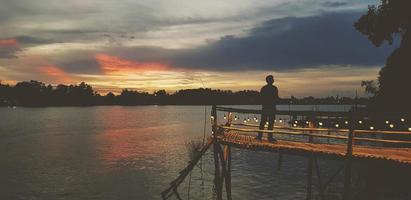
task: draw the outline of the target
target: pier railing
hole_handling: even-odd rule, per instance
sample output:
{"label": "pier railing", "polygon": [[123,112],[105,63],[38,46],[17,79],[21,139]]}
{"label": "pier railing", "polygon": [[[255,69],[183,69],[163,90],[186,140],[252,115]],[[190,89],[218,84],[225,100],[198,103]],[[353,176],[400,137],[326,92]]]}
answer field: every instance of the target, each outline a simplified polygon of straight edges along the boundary
{"label": "pier railing", "polygon": [[[357,113],[353,111],[348,112],[316,111],[276,111],[276,115],[298,117],[303,118],[303,120],[299,120],[300,124],[304,122],[302,127],[296,124],[292,124],[295,126],[275,125],[273,130],[260,130],[258,121],[255,117],[253,120],[244,120],[244,123],[240,123],[241,120],[234,120],[234,113],[245,114],[261,114],[261,110],[232,108],[213,106],[213,114],[214,126],[221,128],[227,131],[234,131],[248,133],[256,133],[260,132],[265,133],[271,133],[281,135],[303,136],[317,138],[323,138],[346,141],[347,145],[365,145],[359,142],[378,143],[396,145],[411,145],[411,128],[407,131],[395,130],[375,130],[373,126],[370,126],[370,130],[356,129],[356,124],[361,123],[366,116]],[[343,118],[348,126],[348,128],[338,128],[339,124],[335,124],[335,128],[327,127],[316,127],[314,122],[321,123],[316,117],[330,117],[338,119]],[[225,123],[218,124],[217,111],[224,112]],[[397,136],[410,136],[409,138],[403,139],[394,139]],[[383,136],[383,138],[377,138],[377,136]],[[384,136],[395,136],[393,137],[384,137]],[[348,149],[353,147],[347,146]],[[292,122],[294,119],[290,119]]]}
{"label": "pier railing", "polygon": [[[380,143],[384,146],[388,144],[397,148],[404,147],[410,147],[411,143],[411,132],[410,128],[404,131],[400,130],[375,130],[374,126],[369,127],[370,130],[356,129],[357,123],[362,124],[364,120],[369,117],[356,111],[342,112],[312,111],[294,111],[290,110],[286,111],[276,111],[275,115],[287,115],[296,118],[301,118],[304,120],[299,120],[302,126],[298,128],[297,121],[291,126],[274,126],[274,130],[260,130],[257,117],[253,117],[256,123],[251,123],[250,118],[244,119],[244,123],[238,123],[238,117],[233,115],[233,113],[252,114],[256,115],[261,114],[261,110],[245,109],[218,107],[214,105],[212,109],[213,136],[215,145],[214,149],[220,149],[217,141],[220,136],[224,138],[224,134],[231,131],[249,133],[270,133],[279,135],[302,136],[308,138],[308,141],[299,141],[297,142],[313,143],[317,142],[313,138],[326,138],[330,143],[330,139],[335,140],[341,140],[346,142],[345,158],[343,167],[344,171],[344,184],[343,199],[349,199],[351,187],[351,174],[353,155],[353,147],[358,145],[376,148],[368,143]],[[229,173],[230,169],[224,166],[218,166],[218,162],[223,163],[230,163],[231,159],[218,161],[218,153],[215,153],[216,172],[215,170],[216,180],[220,180],[220,182],[216,181],[217,191],[219,195],[217,199],[222,199],[222,182],[221,180],[225,178],[228,183],[227,189],[231,187],[231,176],[225,177],[224,173]],[[312,173],[314,165],[317,162],[313,152],[309,154],[307,173],[307,199],[311,199],[312,195]],[[321,126],[322,122],[317,119],[324,120],[322,117],[338,119],[344,119],[345,128],[340,128],[340,124],[333,124],[334,128],[328,127],[316,127],[315,123]],[[218,125],[217,112],[225,112],[224,117],[225,122]],[[321,198],[327,185],[320,184],[320,190],[319,194]],[[227,199],[231,199],[231,189],[227,193]],[[230,155],[226,156],[226,153],[220,153],[225,157],[230,157]],[[409,119],[401,118],[402,123]],[[390,129],[394,127],[394,124],[389,124]],[[383,137],[377,139],[377,135]],[[360,142],[368,142],[364,145]],[[290,137],[285,140],[292,140]],[[405,138],[396,136],[406,136]],[[228,149],[230,149],[229,145],[226,145]],[[329,179],[328,184],[333,179]],[[390,123],[387,119],[386,124]],[[316,164],[317,169],[318,171],[318,164]]]}
{"label": "pier railing", "polygon": [[[260,130],[257,115],[261,114],[261,110],[222,107],[213,105],[211,111],[212,133],[196,157],[192,159],[184,169],[180,171],[179,175],[161,195],[163,199],[167,199],[174,195],[178,199],[182,199],[177,190],[179,186],[191,172],[208,149],[213,147],[214,163],[215,168],[214,175],[214,187],[217,199],[222,200],[225,185],[226,199],[231,200],[231,147],[247,149],[279,152],[278,166],[281,167],[283,153],[290,154],[297,153],[307,157],[307,200],[311,199],[313,194],[312,185],[313,169],[315,169],[318,178],[319,194],[320,199],[324,199],[324,193],[327,187],[340,172],[344,172],[344,184],[343,199],[348,200],[350,196],[351,182],[351,171],[353,158],[381,161],[389,161],[390,163],[411,165],[411,129],[408,124],[409,118],[401,118],[396,121],[403,124],[395,124],[392,120],[393,114],[389,120],[378,121],[392,130],[381,130],[377,124],[366,124],[367,120],[374,123],[368,115],[355,111],[345,112],[277,110],[275,116],[290,116],[287,127],[284,117],[279,119],[273,130]],[[316,158],[320,156],[332,156],[345,162],[327,181],[321,181],[319,165]],[[274,144],[266,141],[258,141],[246,133],[274,133],[278,141]],[[235,113],[239,114],[254,115],[253,121],[248,116],[241,124],[241,120]],[[224,113],[222,118],[218,118],[220,112]],[[278,135],[291,136],[282,138]],[[368,125],[368,129],[364,129],[364,125]],[[399,127],[398,131],[393,129]]]}

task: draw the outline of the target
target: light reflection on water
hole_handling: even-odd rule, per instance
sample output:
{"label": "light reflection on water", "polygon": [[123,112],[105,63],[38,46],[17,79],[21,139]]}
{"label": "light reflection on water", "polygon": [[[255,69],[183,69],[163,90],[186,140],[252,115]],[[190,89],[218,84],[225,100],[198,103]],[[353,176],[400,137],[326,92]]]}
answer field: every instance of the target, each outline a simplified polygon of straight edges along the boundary
{"label": "light reflection on water", "polygon": [[[160,199],[160,194],[178,174],[188,161],[188,157],[185,144],[194,139],[202,139],[204,119],[204,106],[139,106],[131,107],[111,106],[102,107],[23,108],[11,109],[1,107],[0,136],[0,199]],[[281,171],[277,170],[278,154],[254,152],[233,149],[232,188],[234,199],[305,199],[306,158],[284,155]],[[190,199],[212,199],[213,160],[210,150],[203,159],[203,186],[199,168],[195,169],[192,175]],[[320,160],[323,176],[330,176],[342,162]],[[329,196],[338,195],[341,187],[341,181],[336,181],[330,189]],[[182,196],[187,196],[187,180],[179,190]],[[210,123],[207,123],[207,135],[210,131]]]}

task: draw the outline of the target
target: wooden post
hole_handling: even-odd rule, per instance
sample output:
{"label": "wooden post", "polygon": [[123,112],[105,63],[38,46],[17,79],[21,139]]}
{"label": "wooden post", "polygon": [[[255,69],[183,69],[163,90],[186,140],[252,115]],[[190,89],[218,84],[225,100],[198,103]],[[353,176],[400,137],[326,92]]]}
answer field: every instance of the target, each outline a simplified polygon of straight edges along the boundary
{"label": "wooden post", "polygon": [[[313,163],[313,156],[314,155],[310,154],[309,155],[307,170],[307,194],[306,199],[309,200],[311,199],[312,195],[312,181]],[[309,135],[309,143],[312,143],[313,141],[313,136]],[[309,122],[309,126],[310,128],[314,127],[314,125],[312,121]],[[312,131],[309,131],[309,132],[311,135]]]}
{"label": "wooden post", "polygon": [[217,127],[217,114],[216,105],[213,105],[212,107],[212,111],[211,116],[213,121],[212,130],[212,134],[214,139],[216,139],[215,135],[216,137]]}
{"label": "wooden post", "polygon": [[215,174],[214,183],[217,194],[217,200],[222,200],[221,181],[221,165],[219,157],[219,145],[217,139],[217,134],[218,136],[217,130],[218,132],[217,125],[217,114],[216,105],[213,105],[212,108],[212,113],[211,113],[213,120],[212,132],[213,140],[213,148],[214,158],[215,170]]}
{"label": "wooden post", "polygon": [[231,148],[229,145],[225,145],[224,148],[224,159],[226,163],[225,184],[226,190],[227,200],[231,200],[232,199],[231,192]]}
{"label": "wooden post", "polygon": [[343,198],[344,200],[348,200],[350,195],[351,185],[351,176],[352,160],[353,144],[355,135],[354,131],[355,125],[354,127],[355,121],[355,120],[352,116],[350,122],[350,127],[347,144],[347,149],[345,163],[344,183],[344,189]]}

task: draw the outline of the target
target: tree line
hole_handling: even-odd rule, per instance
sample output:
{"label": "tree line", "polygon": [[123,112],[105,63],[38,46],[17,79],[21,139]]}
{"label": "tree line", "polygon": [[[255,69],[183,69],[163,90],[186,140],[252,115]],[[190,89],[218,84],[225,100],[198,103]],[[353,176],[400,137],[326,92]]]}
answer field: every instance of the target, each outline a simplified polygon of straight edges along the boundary
{"label": "tree line", "polygon": [[[168,93],[164,90],[159,90],[152,93],[136,91],[136,90],[123,89],[120,94],[115,95],[112,92],[102,95],[93,89],[92,86],[84,82],[77,84],[68,85],[60,84],[54,86],[37,81],[32,80],[19,82],[13,86],[8,84],[2,84],[0,81],[0,106],[29,106],[33,107],[42,106],[81,106],[104,105],[210,105],[214,104],[225,105],[243,105],[247,104],[252,105],[259,104],[259,91],[249,90],[237,91],[212,89],[208,88],[188,89],[179,90],[173,93]],[[368,100],[364,98],[358,99],[354,99],[347,97],[333,97],[317,98],[311,97],[299,98],[293,97],[279,99],[279,104],[363,104]]]}

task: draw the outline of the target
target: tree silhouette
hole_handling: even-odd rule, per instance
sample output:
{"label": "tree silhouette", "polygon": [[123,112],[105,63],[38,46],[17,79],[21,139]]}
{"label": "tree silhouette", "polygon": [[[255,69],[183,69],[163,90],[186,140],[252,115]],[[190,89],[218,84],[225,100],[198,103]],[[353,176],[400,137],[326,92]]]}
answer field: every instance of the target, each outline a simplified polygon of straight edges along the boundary
{"label": "tree silhouette", "polygon": [[[48,85],[38,81],[31,80],[19,82],[15,86],[5,85],[0,82],[0,106],[80,106],[103,105],[198,105],[210,105],[215,104],[242,105],[246,104],[253,105],[260,104],[259,98],[260,96],[258,91],[250,90],[237,91],[213,89],[208,88],[188,89],[179,90],[173,93],[168,93],[164,90],[158,90],[153,93],[134,91],[136,90],[123,89],[120,95],[116,95],[110,92],[103,96],[93,90],[93,87],[83,82],[78,85],[67,85],[59,84],[56,86]],[[307,97],[299,99],[295,97],[280,99],[278,104],[287,104],[291,102],[294,104],[363,104],[368,100],[364,98],[358,99],[334,97],[321,98]]]}
{"label": "tree silhouette", "polygon": [[357,30],[366,35],[373,44],[378,47],[385,42],[392,44],[397,37],[401,40],[400,45],[388,58],[384,67],[380,70],[378,80],[378,90],[372,91],[372,83],[363,82],[367,89],[375,93],[375,101],[371,108],[381,111],[386,111],[405,112],[409,115],[411,111],[411,95],[409,95],[411,84],[410,74],[411,70],[411,58],[410,54],[411,50],[411,1],[403,1],[381,0],[381,5],[377,6],[369,6],[367,14],[363,15],[354,25]]}

